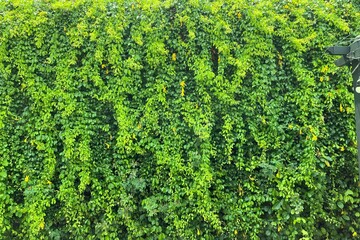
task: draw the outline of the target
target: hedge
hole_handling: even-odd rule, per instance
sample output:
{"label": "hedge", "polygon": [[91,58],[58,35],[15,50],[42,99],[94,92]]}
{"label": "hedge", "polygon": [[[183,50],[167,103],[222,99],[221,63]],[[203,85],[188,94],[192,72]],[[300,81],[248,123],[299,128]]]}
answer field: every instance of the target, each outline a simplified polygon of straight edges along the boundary
{"label": "hedge", "polygon": [[2,0],[0,4],[0,231],[1,239],[346,239],[360,235],[360,203],[353,96],[349,69],[336,67],[325,48],[347,37],[354,37],[360,23],[360,14],[350,1],[340,0],[188,0],[33,0]]}

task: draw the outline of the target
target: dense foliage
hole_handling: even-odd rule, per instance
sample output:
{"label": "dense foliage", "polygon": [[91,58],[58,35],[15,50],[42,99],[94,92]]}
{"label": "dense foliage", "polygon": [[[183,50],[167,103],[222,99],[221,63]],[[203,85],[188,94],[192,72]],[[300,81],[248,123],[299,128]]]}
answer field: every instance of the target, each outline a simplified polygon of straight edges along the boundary
{"label": "dense foliage", "polygon": [[338,68],[332,63],[335,58],[326,54],[325,48],[346,36],[354,36],[354,31],[360,24],[360,15],[350,2],[331,0],[220,0],[216,1],[196,0],[99,0],[2,0],[0,6],[0,235],[4,239],[301,239],[344,239],[360,235],[360,205],[356,156],[354,110],[350,71],[346,68]]}

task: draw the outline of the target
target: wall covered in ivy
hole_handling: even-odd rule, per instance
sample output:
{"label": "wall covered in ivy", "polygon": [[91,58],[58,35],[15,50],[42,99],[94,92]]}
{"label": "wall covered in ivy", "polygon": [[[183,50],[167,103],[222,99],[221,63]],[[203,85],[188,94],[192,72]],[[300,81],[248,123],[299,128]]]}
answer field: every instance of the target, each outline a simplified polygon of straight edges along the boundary
{"label": "wall covered in ivy", "polygon": [[0,2],[0,239],[345,239],[360,236],[360,203],[357,170],[354,109],[350,70],[336,67],[324,49],[347,36],[353,37],[360,25],[360,13],[349,1],[331,0],[214,0],[133,0],[5,0]]}

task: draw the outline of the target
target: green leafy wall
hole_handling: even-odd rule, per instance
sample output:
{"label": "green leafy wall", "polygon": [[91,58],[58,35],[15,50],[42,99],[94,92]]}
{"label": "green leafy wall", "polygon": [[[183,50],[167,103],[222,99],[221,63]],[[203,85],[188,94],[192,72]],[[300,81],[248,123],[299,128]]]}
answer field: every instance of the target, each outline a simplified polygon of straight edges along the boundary
{"label": "green leafy wall", "polygon": [[125,1],[117,0],[47,0],[0,0],[0,235],[2,239],[330,239],[352,238],[360,234],[360,206],[357,170],[353,95],[351,91],[350,69],[334,67],[334,57],[327,55],[325,49],[349,34],[353,36],[360,23],[360,15],[349,1],[329,0],[269,0],[265,1],[231,0],[208,1],[204,0]]}

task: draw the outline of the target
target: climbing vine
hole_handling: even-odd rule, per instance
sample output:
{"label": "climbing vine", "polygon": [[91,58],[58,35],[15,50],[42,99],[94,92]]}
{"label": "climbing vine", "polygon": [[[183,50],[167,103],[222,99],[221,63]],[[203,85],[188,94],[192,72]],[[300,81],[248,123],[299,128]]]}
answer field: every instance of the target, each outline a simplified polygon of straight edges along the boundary
{"label": "climbing vine", "polygon": [[350,1],[340,0],[251,1],[245,0],[145,0],[76,0],[0,1],[0,234],[3,239],[345,239],[358,236],[360,227],[360,206],[357,170],[353,95],[351,91],[351,77],[348,69],[339,69],[333,64],[334,58],[325,53],[325,48],[348,36],[354,36],[360,23],[359,13]]}

